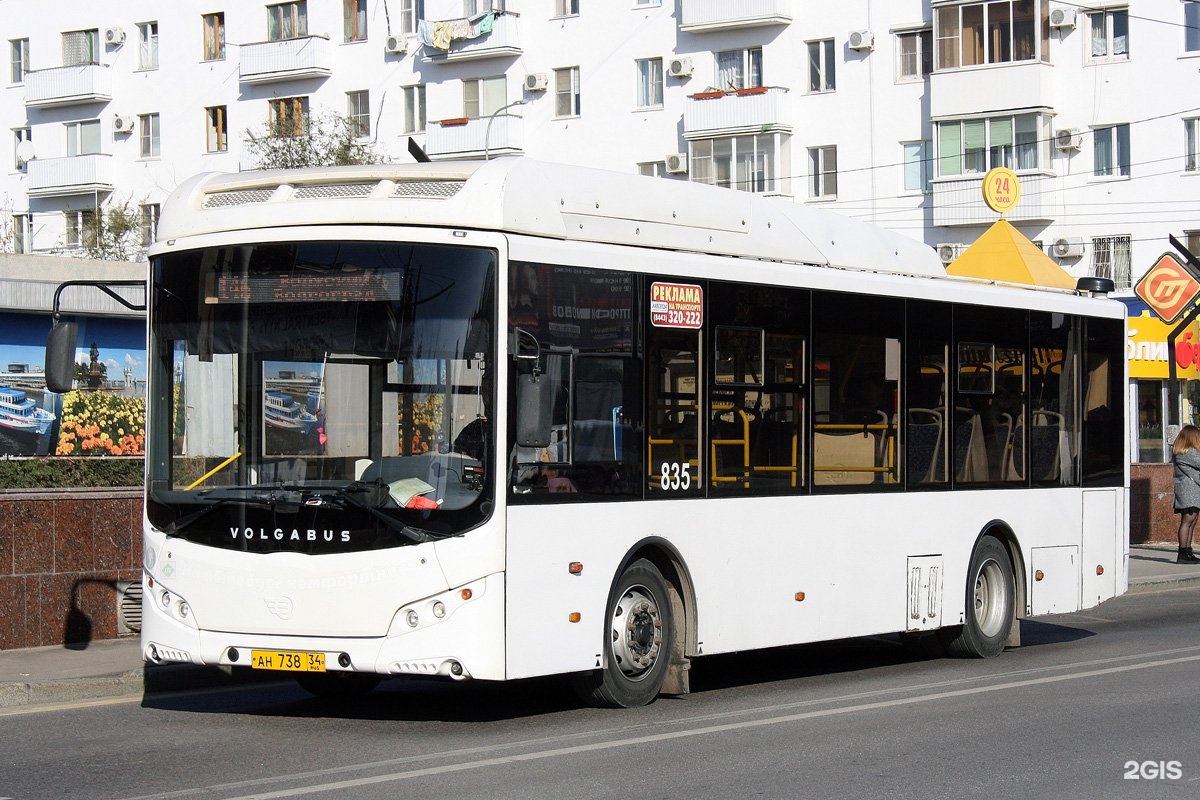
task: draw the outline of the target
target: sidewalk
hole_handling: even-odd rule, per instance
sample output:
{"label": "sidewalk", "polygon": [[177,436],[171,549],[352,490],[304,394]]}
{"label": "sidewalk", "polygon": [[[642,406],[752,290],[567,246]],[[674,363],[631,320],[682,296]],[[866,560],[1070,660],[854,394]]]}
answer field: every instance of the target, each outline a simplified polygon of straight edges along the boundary
{"label": "sidewalk", "polygon": [[[113,640],[97,640],[81,650],[57,646],[0,651],[0,710],[27,705],[66,703],[112,697],[131,697],[155,693],[245,683],[246,674],[185,665],[147,665],[142,662],[137,637]],[[1174,582],[1200,580],[1200,566],[1175,564],[1175,546],[1150,544],[1130,547],[1130,589]]]}

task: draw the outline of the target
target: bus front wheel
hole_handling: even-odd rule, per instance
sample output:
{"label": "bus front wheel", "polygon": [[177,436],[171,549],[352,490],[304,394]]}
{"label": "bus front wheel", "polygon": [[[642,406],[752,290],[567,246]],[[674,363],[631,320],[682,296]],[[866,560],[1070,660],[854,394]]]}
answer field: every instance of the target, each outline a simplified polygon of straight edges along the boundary
{"label": "bus front wheel", "polygon": [[576,677],[575,689],[584,701],[597,706],[614,708],[642,706],[652,702],[661,690],[670,664],[674,631],[670,601],[665,580],[651,561],[640,559],[630,564],[621,574],[608,601],[604,634],[605,667]]}
{"label": "bus front wheel", "polygon": [[1003,652],[1014,619],[1015,609],[1015,582],[1012,561],[1007,549],[995,538],[989,536],[980,540],[972,556],[967,575],[965,621],[962,626],[943,629],[942,636],[948,656],[991,658]]}

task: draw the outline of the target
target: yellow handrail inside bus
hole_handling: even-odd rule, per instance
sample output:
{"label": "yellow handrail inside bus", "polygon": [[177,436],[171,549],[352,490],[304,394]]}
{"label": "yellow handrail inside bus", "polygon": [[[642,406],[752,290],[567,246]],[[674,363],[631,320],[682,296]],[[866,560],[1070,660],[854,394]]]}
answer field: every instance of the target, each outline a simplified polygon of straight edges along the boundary
{"label": "yellow handrail inside bus", "polygon": [[240,457],[243,454],[239,451],[209,471],[189,485],[185,487],[185,491],[189,491],[196,487],[215,474],[220,471]]}

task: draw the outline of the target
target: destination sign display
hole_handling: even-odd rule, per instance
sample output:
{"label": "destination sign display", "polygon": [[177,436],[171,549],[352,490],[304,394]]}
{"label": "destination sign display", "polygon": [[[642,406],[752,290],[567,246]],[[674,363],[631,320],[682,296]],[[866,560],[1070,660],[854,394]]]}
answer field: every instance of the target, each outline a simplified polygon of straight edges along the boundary
{"label": "destination sign display", "polygon": [[398,302],[401,297],[403,274],[395,271],[359,271],[346,272],[267,273],[257,274],[220,274],[216,276],[214,291],[207,292],[206,303],[320,303],[353,302]]}

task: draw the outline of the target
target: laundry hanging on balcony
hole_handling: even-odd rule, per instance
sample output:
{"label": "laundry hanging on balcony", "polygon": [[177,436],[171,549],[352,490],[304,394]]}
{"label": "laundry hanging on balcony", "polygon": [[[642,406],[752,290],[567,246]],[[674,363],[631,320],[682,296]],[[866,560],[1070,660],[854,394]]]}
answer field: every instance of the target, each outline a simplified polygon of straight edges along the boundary
{"label": "laundry hanging on balcony", "polygon": [[444,51],[448,50],[453,40],[474,39],[492,32],[494,24],[494,11],[472,17],[437,21],[421,20],[418,27],[418,37],[423,45]]}

